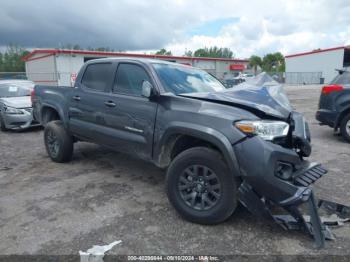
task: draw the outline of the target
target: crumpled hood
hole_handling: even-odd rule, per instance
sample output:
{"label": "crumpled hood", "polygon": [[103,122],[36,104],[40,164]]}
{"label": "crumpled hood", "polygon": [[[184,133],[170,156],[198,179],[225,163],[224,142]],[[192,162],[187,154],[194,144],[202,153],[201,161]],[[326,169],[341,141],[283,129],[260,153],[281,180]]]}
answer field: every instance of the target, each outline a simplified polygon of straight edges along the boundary
{"label": "crumpled hood", "polygon": [[240,107],[263,116],[264,114],[283,119],[287,119],[292,111],[293,110],[287,97],[281,85],[268,76],[260,74],[250,81],[245,82],[223,92],[197,93],[180,94],[182,96],[206,100],[211,102],[227,104]]}
{"label": "crumpled hood", "polygon": [[30,96],[23,96],[21,97],[12,97],[0,98],[0,101],[6,105],[10,107],[19,108],[25,108],[32,107],[31,99]]}

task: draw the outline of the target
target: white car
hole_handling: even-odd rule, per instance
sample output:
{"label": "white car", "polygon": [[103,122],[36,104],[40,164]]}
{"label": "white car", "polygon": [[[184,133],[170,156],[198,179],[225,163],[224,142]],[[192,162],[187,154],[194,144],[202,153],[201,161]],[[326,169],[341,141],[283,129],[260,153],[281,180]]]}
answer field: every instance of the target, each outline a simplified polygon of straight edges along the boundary
{"label": "white car", "polygon": [[33,120],[31,99],[30,96],[34,86],[34,83],[30,81],[20,80],[0,80],[0,131],[6,131],[10,129],[25,129],[34,126],[39,125],[39,123]]}
{"label": "white car", "polygon": [[256,77],[252,74],[244,73],[246,74],[241,74],[241,78],[245,80],[245,81],[249,79]]}
{"label": "white car", "polygon": [[25,87],[33,89],[35,85],[35,83],[29,80],[23,80],[11,79],[9,80],[0,80],[0,84],[16,84],[22,87]]}
{"label": "white car", "polygon": [[255,77],[253,74],[243,73],[238,74],[235,78],[234,76],[234,79],[236,83],[241,83],[247,81],[247,80]]}

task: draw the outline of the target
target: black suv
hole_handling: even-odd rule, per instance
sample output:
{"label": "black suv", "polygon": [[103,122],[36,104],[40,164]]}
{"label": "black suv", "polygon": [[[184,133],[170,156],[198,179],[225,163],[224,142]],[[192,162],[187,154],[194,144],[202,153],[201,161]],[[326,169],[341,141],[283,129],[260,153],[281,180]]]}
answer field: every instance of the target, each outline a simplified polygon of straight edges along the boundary
{"label": "black suv", "polygon": [[320,98],[319,103],[319,109],[316,114],[316,118],[321,124],[330,126],[336,131],[340,130],[341,135],[343,136],[346,141],[350,142],[350,72],[348,71],[339,70],[339,74],[335,78],[329,85],[325,85],[322,89]]}

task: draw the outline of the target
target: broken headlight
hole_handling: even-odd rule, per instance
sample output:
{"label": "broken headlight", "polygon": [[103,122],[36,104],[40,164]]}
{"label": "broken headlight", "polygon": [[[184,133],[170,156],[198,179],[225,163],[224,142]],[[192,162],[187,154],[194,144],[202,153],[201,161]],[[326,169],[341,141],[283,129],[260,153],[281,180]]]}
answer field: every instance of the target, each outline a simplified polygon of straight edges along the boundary
{"label": "broken headlight", "polygon": [[4,109],[4,112],[7,114],[24,114],[22,110],[20,109],[15,108],[6,106]]}
{"label": "broken headlight", "polygon": [[257,120],[253,121],[247,120],[242,120],[244,121],[239,121],[235,123],[235,125],[238,129],[246,134],[251,135],[257,135],[259,136],[265,140],[273,140],[274,138],[286,136],[288,133],[289,129],[289,125],[285,122],[281,121],[263,120]]}

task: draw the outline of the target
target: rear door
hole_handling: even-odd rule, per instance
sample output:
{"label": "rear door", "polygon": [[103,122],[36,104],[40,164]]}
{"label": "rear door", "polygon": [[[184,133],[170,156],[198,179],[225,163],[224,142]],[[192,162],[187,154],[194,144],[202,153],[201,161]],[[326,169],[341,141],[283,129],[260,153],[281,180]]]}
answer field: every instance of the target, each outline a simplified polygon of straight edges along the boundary
{"label": "rear door", "polygon": [[139,157],[147,160],[151,159],[152,154],[153,134],[157,107],[157,103],[147,98],[142,96],[142,85],[143,81],[148,81],[154,86],[151,75],[142,64],[129,62],[120,62],[117,66],[117,68],[110,97],[108,101],[114,103],[115,107],[106,105],[106,125],[111,128],[109,135],[111,144],[116,149]]}
{"label": "rear door", "polygon": [[109,93],[113,80],[113,64],[108,62],[103,62],[99,63],[88,64],[83,75],[80,83],[76,83],[76,87],[72,93],[70,98],[69,113],[69,120],[70,130],[75,134],[84,139],[93,141],[99,143],[103,143],[104,141],[106,108],[105,101],[108,101]]}

